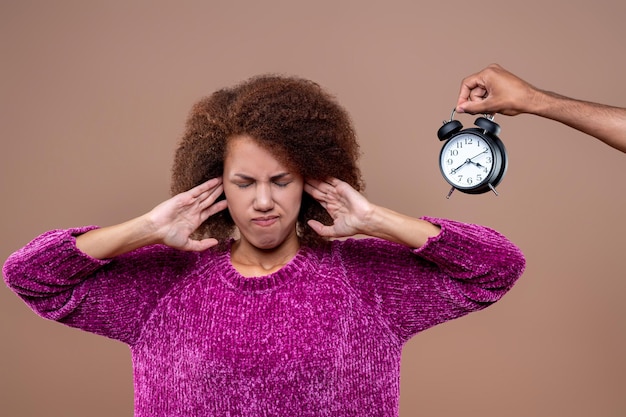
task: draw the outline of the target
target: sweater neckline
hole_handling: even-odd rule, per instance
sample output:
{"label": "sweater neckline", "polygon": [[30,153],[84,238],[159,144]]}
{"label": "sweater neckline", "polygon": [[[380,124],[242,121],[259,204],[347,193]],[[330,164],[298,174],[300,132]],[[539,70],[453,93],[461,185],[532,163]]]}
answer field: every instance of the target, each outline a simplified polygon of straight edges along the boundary
{"label": "sweater neckline", "polygon": [[236,290],[247,292],[262,292],[272,290],[301,275],[306,268],[309,261],[309,247],[301,246],[296,254],[290,261],[277,271],[262,276],[246,277],[239,273],[233,265],[231,261],[231,251],[234,240],[231,239],[228,243],[226,249],[222,251],[218,259],[217,269],[222,272],[219,275],[226,285]]}

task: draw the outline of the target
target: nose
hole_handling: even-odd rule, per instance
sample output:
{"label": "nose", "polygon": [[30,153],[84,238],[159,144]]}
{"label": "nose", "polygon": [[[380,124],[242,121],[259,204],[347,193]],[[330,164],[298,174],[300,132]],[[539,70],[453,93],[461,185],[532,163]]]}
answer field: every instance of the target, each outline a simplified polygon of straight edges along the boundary
{"label": "nose", "polygon": [[272,200],[271,186],[270,184],[262,183],[257,183],[254,204],[253,206],[255,210],[262,211],[268,211],[272,209],[274,205],[273,198]]}

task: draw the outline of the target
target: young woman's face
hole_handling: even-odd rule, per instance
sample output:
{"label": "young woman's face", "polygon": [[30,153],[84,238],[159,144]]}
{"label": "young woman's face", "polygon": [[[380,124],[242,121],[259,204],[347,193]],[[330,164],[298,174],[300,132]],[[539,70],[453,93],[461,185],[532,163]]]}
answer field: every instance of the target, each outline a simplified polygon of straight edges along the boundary
{"label": "young woman's face", "polygon": [[242,241],[250,244],[259,249],[274,249],[297,238],[296,231],[296,223],[302,200],[303,186],[303,177],[280,162],[269,152],[260,146],[249,136],[239,136],[230,139],[224,163],[223,181],[225,194],[231,216],[240,232]]}

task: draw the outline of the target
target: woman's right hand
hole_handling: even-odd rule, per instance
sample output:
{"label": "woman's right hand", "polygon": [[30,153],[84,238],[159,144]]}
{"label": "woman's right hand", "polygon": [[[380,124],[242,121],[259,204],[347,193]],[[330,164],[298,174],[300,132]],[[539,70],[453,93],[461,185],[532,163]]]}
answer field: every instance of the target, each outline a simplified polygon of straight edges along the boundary
{"label": "woman's right hand", "polygon": [[214,178],[191,189],[186,192],[181,193],[158,205],[146,215],[153,232],[158,238],[158,242],[177,249],[197,251],[206,249],[217,244],[217,240],[210,238],[199,241],[190,238],[191,234],[209,217],[227,208],[227,200],[216,201],[223,191],[222,178]]}
{"label": "woman's right hand", "polygon": [[179,194],[158,205],[149,212],[132,220],[116,225],[92,230],[81,235],[76,238],[76,244],[77,248],[92,257],[99,259],[111,258],[151,244],[164,244],[176,249],[190,251],[202,251],[216,245],[218,241],[212,237],[201,240],[192,239],[191,234],[209,217],[227,208],[226,200],[216,201],[223,191],[222,178],[218,177],[205,182],[185,192]]}

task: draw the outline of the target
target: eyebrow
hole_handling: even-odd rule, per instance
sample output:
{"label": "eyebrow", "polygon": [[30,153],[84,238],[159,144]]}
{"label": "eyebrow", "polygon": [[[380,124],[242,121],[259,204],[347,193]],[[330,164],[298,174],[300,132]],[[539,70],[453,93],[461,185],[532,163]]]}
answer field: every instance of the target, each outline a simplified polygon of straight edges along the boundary
{"label": "eyebrow", "polygon": [[[279,180],[287,176],[292,175],[288,172],[283,172],[278,174],[277,174],[270,177],[270,180],[273,181]],[[256,179],[252,177],[241,173],[235,173],[234,176],[242,179],[252,181]]]}

